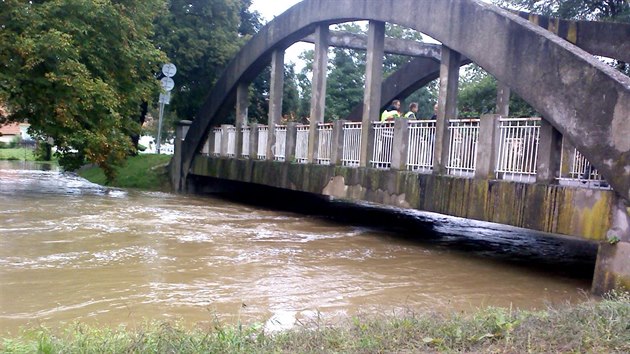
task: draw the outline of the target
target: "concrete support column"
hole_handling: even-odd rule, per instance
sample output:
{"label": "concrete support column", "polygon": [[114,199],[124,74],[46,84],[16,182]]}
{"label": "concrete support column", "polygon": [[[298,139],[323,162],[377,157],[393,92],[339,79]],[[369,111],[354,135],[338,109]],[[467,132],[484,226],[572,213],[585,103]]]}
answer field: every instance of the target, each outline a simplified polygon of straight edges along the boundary
{"label": "concrete support column", "polygon": [[333,122],[332,142],[331,151],[331,165],[335,165],[340,166],[342,165],[343,151],[343,126],[346,121],[344,120],[338,120]]}
{"label": "concrete support column", "polygon": [[442,45],[442,52],[440,68],[440,81],[438,101],[438,110],[437,115],[433,174],[445,174],[448,161],[449,145],[448,125],[448,120],[457,118],[457,103],[458,83],[461,54]]}
{"label": "concrete support column", "polygon": [[503,117],[509,117],[509,112],[510,96],[511,92],[510,88],[501,82],[497,82],[497,89],[496,110],[496,114],[497,114]]}
{"label": "concrete support column", "polygon": [[310,122],[308,156],[309,163],[314,163],[317,158],[317,153],[319,141],[319,135],[317,131],[317,125],[324,122],[326,88],[327,74],[328,52],[329,29],[328,25],[320,25],[315,30],[315,44],[313,68],[312,88],[311,93]]}
{"label": "concrete support column", "polygon": [[275,126],[281,121],[284,78],[284,50],[276,50],[272,53],[271,68],[270,95],[269,102],[268,131],[266,158],[268,160],[274,160],[273,152],[275,145]]}
{"label": "concrete support column", "polygon": [[561,160],[560,173],[560,177],[568,177],[573,166],[573,162],[575,155],[575,147],[570,143],[568,139],[562,137],[561,146],[562,144],[561,153]]}
{"label": "concrete support column", "polygon": [[383,71],[385,24],[384,22],[370,21],[369,25],[368,34],[366,72],[366,79],[363,104],[362,127],[361,140],[360,167],[366,167],[371,157],[374,134],[372,122],[379,121],[381,97],[381,90]]}
{"label": "concrete support column", "polygon": [[501,116],[498,114],[491,114],[489,115],[482,115],[480,118],[480,122],[478,142],[476,156],[476,161],[475,178],[486,179],[495,179],[494,171],[496,166],[500,134],[499,126],[500,124],[499,120]]}
{"label": "concrete support column", "polygon": [[250,125],[250,151],[249,155],[250,159],[257,159],[258,151],[258,128],[259,124],[258,123],[254,123]]}
{"label": "concrete support column", "polygon": [[408,153],[409,133],[409,119],[395,119],[393,143],[392,158],[391,168],[398,170],[406,170],[407,168]]}
{"label": "concrete support column", "polygon": [[182,187],[181,183],[182,179],[182,143],[186,136],[192,121],[186,120],[182,120],[177,123],[176,130],[176,136],[174,150],[174,154],[172,159],[170,163],[171,173],[171,186],[174,191],[182,191]]}
{"label": "concrete support column", "polygon": [[235,154],[236,158],[242,158],[242,145],[243,137],[242,130],[243,126],[248,125],[248,104],[249,106],[248,94],[249,84],[240,82],[237,88],[236,115],[235,123],[236,129],[235,143],[236,145]]}
{"label": "concrete support column", "polygon": [[221,125],[221,137],[220,156],[223,157],[227,157],[228,151],[228,140],[229,142],[228,134],[229,136],[228,128],[232,126],[230,125],[225,124]]}
{"label": "concrete support column", "polygon": [[630,206],[618,196],[612,211],[611,227],[607,234],[607,241],[601,242],[599,246],[592,285],[592,292],[597,295],[602,295],[613,289],[624,290],[630,290]]}
{"label": "concrete support column", "polygon": [[562,134],[549,123],[545,119],[541,119],[540,133],[538,145],[538,152],[536,164],[536,182],[550,184],[557,183],[557,179],[560,175],[562,147]]}
{"label": "concrete support column", "polygon": [[290,162],[294,162],[295,160],[296,147],[297,135],[297,122],[288,122],[287,125],[286,137],[285,154],[285,161]]}

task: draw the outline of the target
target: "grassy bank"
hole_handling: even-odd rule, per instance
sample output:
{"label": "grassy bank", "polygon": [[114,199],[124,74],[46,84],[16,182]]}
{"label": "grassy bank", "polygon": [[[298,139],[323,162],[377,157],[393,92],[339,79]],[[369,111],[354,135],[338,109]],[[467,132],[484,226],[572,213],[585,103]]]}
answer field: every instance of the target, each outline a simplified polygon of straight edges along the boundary
{"label": "grassy bank", "polygon": [[115,180],[108,184],[102,170],[97,167],[90,167],[82,169],[77,173],[82,177],[94,183],[116,187],[125,188],[136,188],[150,190],[168,190],[169,185],[167,172],[165,166],[170,160],[171,156],[167,155],[147,154],[140,155],[131,157],[127,159],[125,165],[116,169],[117,173]]}
{"label": "grassy bank", "polygon": [[471,314],[419,314],[408,311],[395,316],[357,316],[339,324],[311,323],[291,331],[273,335],[266,334],[260,325],[228,327],[217,324],[208,328],[187,329],[177,324],[153,323],[134,330],[124,328],[104,329],[75,325],[60,334],[46,329],[27,331],[17,338],[3,340],[0,345],[0,351],[8,353],[28,353],[32,352],[51,353],[65,352],[98,353],[104,352],[161,353],[350,353],[395,352],[476,352],[509,353],[590,352],[597,353],[630,352],[630,295],[623,294],[599,302],[591,301],[577,305],[569,305],[532,312],[493,308],[487,308]]}
{"label": "grassy bank", "polygon": [[30,161],[37,161],[33,153],[33,149],[25,148],[8,148],[6,149],[0,149],[0,160],[9,160]]}

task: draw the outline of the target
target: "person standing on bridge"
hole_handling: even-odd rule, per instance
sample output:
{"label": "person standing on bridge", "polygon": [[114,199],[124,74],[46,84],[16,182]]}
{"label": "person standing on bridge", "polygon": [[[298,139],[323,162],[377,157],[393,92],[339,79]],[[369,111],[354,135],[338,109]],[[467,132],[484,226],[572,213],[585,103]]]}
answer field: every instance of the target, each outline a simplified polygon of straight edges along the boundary
{"label": "person standing on bridge", "polygon": [[401,115],[399,111],[400,109],[401,104],[400,100],[393,100],[390,106],[381,114],[380,121],[383,122],[390,122],[394,120],[395,118],[399,118]]}
{"label": "person standing on bridge", "polygon": [[418,103],[414,102],[411,102],[409,106],[409,110],[404,116],[404,118],[412,120],[416,120],[417,119],[416,114],[418,111]]}

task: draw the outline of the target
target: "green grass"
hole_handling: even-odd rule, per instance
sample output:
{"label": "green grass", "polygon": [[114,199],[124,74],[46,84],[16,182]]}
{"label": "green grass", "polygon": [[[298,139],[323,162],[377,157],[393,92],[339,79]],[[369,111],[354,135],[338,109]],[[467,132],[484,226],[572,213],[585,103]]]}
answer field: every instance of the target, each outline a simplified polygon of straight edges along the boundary
{"label": "green grass", "polygon": [[252,325],[225,326],[219,323],[191,329],[176,323],[148,323],[136,329],[121,327],[116,329],[98,328],[77,324],[60,331],[41,328],[23,331],[17,338],[6,338],[0,341],[0,353],[258,353],[353,353],[428,352],[541,353],[615,353],[630,352],[630,294],[624,293],[599,301],[588,301],[580,304],[551,307],[542,311],[523,311],[501,308],[485,308],[469,314],[454,313],[449,315],[407,312],[394,315],[373,315],[357,316],[333,325],[317,320],[290,331],[276,334],[265,333],[263,326],[256,324]]}
{"label": "green grass", "polygon": [[171,156],[167,155],[147,154],[142,154],[128,158],[123,166],[116,169],[117,175],[112,182],[108,184],[103,171],[97,167],[90,167],[79,170],[78,174],[82,177],[92,182],[97,184],[123,188],[135,188],[149,190],[167,190],[169,186],[168,176],[165,166],[170,161]]}
{"label": "green grass", "polygon": [[33,153],[33,149],[25,148],[7,148],[5,149],[0,149],[0,160],[10,160],[31,161],[37,161]]}

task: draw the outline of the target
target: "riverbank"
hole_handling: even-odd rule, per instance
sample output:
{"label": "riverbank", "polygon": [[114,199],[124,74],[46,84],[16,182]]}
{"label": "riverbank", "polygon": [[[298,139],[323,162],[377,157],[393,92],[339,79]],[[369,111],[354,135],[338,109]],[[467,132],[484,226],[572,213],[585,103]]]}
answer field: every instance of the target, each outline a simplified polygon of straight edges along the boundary
{"label": "riverbank", "polygon": [[34,150],[29,148],[4,148],[0,150],[0,160],[6,160],[27,161],[36,161],[34,154]]}
{"label": "riverbank", "polygon": [[533,352],[593,352],[597,353],[630,352],[630,294],[626,293],[597,301],[588,301],[580,304],[551,307],[542,311],[525,311],[497,308],[486,308],[470,314],[453,313],[449,315],[418,313],[409,310],[397,315],[381,316],[375,315],[357,316],[332,325],[316,319],[290,331],[273,334],[266,333],[263,325],[243,325],[231,327],[217,323],[189,330],[180,324],[150,323],[136,329],[121,327],[114,329],[96,328],[77,324],[59,332],[42,328],[26,331],[16,338],[5,338],[0,345],[0,352],[6,353],[115,352],[240,353],[327,353],[332,352],[355,353],[390,352],[485,352],[500,353]]}
{"label": "riverbank", "polygon": [[167,155],[149,154],[140,154],[140,155],[129,157],[126,161],[125,165],[116,169],[116,178],[110,183],[108,183],[103,172],[99,167],[93,166],[86,167],[77,171],[79,175],[93,183],[115,187],[124,188],[135,188],[149,190],[160,190],[165,191],[170,190],[170,186],[166,167],[172,156]]}

